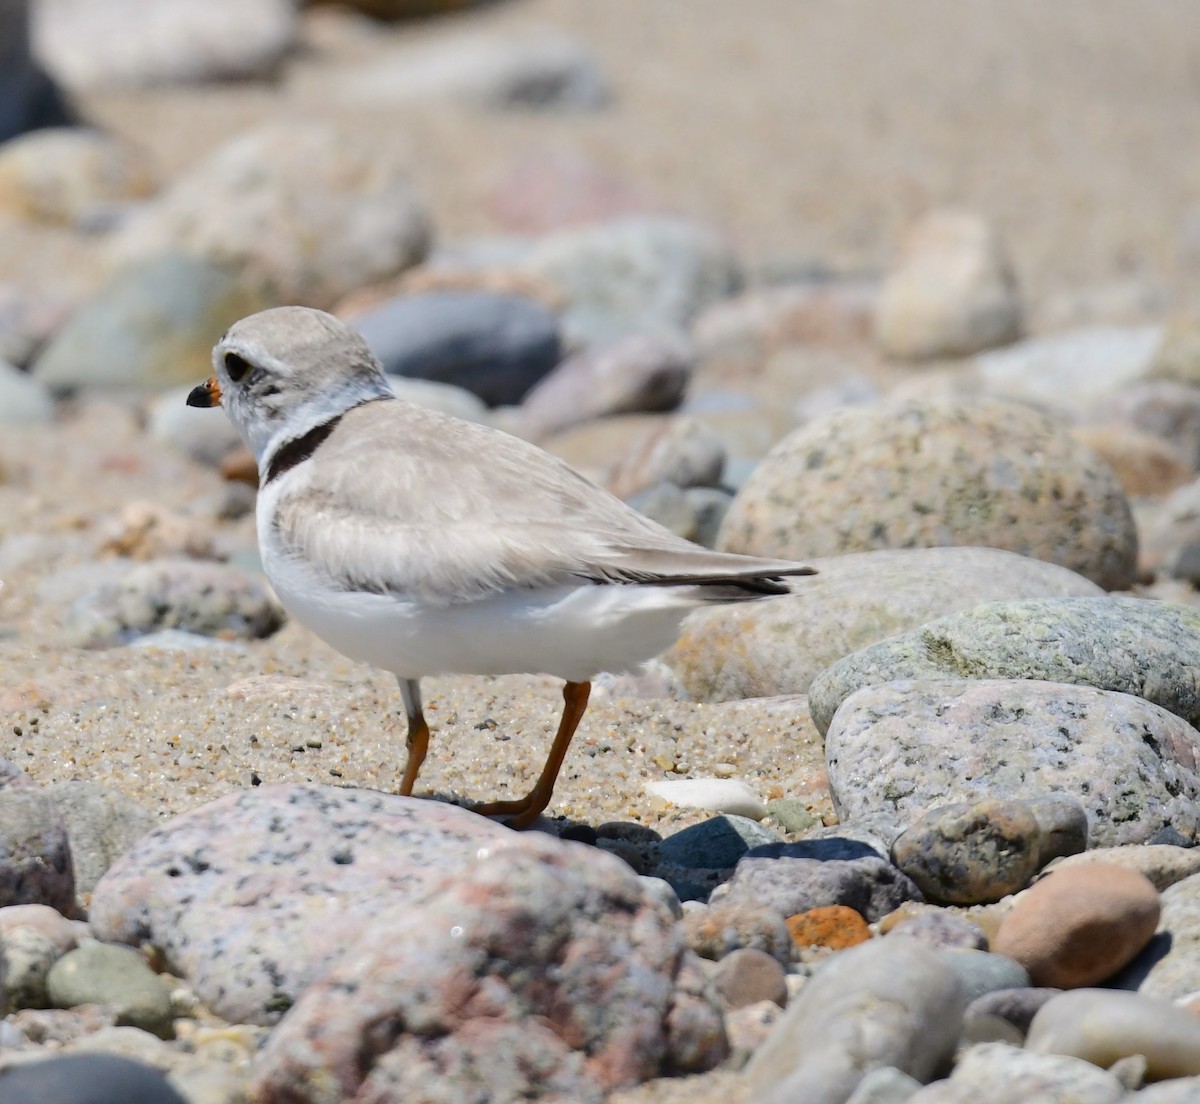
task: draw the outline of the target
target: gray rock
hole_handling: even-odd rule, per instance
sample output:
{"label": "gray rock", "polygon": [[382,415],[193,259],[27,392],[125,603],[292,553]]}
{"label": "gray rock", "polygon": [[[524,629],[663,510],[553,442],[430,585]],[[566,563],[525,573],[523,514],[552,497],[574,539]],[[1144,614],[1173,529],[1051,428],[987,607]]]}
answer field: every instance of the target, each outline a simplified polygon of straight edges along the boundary
{"label": "gray rock", "polygon": [[1105,597],[1041,599],[993,603],[934,621],[851,654],[824,671],[810,687],[811,715],[824,733],[838,707],[854,690],[900,679],[943,679],[1042,680],[1119,692],[1145,699],[1195,725],[1200,719],[1200,692],[1190,674],[1200,663],[1200,611],[1182,605],[1132,598]]}
{"label": "gray rock", "polygon": [[157,391],[190,380],[193,384],[211,374],[211,345],[238,319],[272,304],[263,292],[229,267],[177,252],[169,252],[127,268],[73,314],[57,332],[34,362],[32,375],[39,385],[57,391],[81,389],[111,393]]}
{"label": "gray rock", "polygon": [[47,905],[69,917],[75,914],[75,888],[71,854],[65,826],[52,800],[43,792],[34,787],[17,771],[15,777],[0,779],[0,907],[30,903]]}
{"label": "gray rock", "polygon": [[725,1007],[732,1010],[749,1006],[765,1000],[782,1007],[786,1006],[788,999],[787,975],[783,966],[774,956],[754,948],[738,948],[721,958],[712,972],[713,984]]}
{"label": "gray rock", "polygon": [[783,842],[778,834],[747,817],[734,815],[720,815],[675,833],[663,839],[659,847],[662,862],[676,867],[711,869],[725,869],[735,866],[750,849]]}
{"label": "gray rock", "polygon": [[54,416],[54,402],[46,388],[39,382],[7,363],[0,361],[0,425],[18,426],[50,423]]}
{"label": "gray rock", "polygon": [[140,838],[159,824],[160,820],[152,811],[138,804],[123,793],[96,783],[81,780],[53,783],[43,791],[55,804],[67,830],[75,874],[76,893],[89,895],[105,871]]}
{"label": "gray rock", "polygon": [[47,978],[52,967],[66,951],[47,935],[32,926],[19,926],[5,931],[0,949],[3,955],[3,988],[6,1006],[11,1011],[26,1009],[41,1009],[49,1006],[50,1000],[47,989]]}
{"label": "gray rock", "polygon": [[172,1086],[166,1076],[150,1065],[117,1055],[97,1053],[60,1055],[5,1067],[0,1072],[0,1099],[9,1104],[23,1104],[35,1101],[39,1104],[151,1104],[190,1104]]}
{"label": "gray rock", "polygon": [[867,845],[848,841],[834,839],[770,845],[752,852],[738,862],[721,902],[726,905],[759,903],[786,917],[821,906],[844,905],[854,909],[873,923],[906,901],[923,899],[916,885]]}
{"label": "gray rock", "polygon": [[953,545],[1003,548],[1071,568],[1109,590],[1127,587],[1133,579],[1138,542],[1128,502],[1111,468],[1069,436],[1058,421],[1026,405],[985,397],[950,397],[888,402],[836,410],[792,432],[771,450],[740,491],[723,523],[719,544],[724,550],[793,559],[875,549]]}
{"label": "gray rock", "polygon": [[677,643],[663,657],[682,680],[690,698],[701,702],[807,692],[813,679],[830,664],[862,648],[950,613],[965,611],[983,603],[1011,599],[1099,596],[1102,592],[1095,584],[1064,568],[995,548],[890,549],[803,560],[815,566],[819,574],[792,581],[794,596],[697,611],[687,617]]}
{"label": "gray rock", "polygon": [[173,1034],[173,1010],[170,987],[151,970],[140,953],[131,948],[89,941],[60,957],[50,969],[46,983],[48,998],[54,1007],[71,1008],[86,1004],[99,1004],[116,1009],[116,1024],[133,1026],[165,1038]]}
{"label": "gray rock", "polygon": [[1184,580],[1193,584],[1200,579],[1200,480],[1193,480],[1175,490],[1161,499],[1143,508],[1143,560],[1148,567],[1171,578]]}
{"label": "gray rock", "polygon": [[638,491],[665,482],[683,488],[714,488],[719,485],[726,460],[726,450],[718,434],[701,421],[683,415],[668,420],[654,427],[621,458],[608,481],[608,488],[619,497],[626,499]]}
{"label": "gray rock", "polygon": [[201,999],[219,1015],[233,1022],[272,1023],[350,946],[356,945],[370,920],[384,910],[406,907],[444,878],[473,864],[478,851],[508,838],[507,830],[457,807],[377,793],[313,786],[268,786],[237,792],[165,823],[145,837],[111,867],[93,892],[91,926],[101,940],[139,944],[148,941],[161,949],[169,969],[187,979]]}
{"label": "gray rock", "polygon": [[1063,991],[1059,989],[1043,987],[1018,987],[988,991],[973,999],[965,1012],[968,1019],[974,1014],[998,1017],[1012,1024],[1023,1036],[1028,1032],[1029,1026],[1037,1012],[1051,999]]}
{"label": "gray rock", "polygon": [[1038,1053],[1070,1055],[1107,1069],[1120,1059],[1141,1054],[1146,1060],[1145,1074],[1148,1080],[1200,1076],[1200,1019],[1169,1001],[1140,994],[1099,989],[1077,989],[1059,994],[1039,1009],[1030,1026],[1025,1048]]}
{"label": "gray rock", "polygon": [[672,411],[681,403],[693,370],[694,354],[684,337],[671,332],[658,334],[636,334],[591,346],[567,358],[527,393],[520,411],[523,431],[536,440],[587,421],[616,414]]}
{"label": "gray rock", "polygon": [[985,1043],[970,1048],[961,1054],[949,1081],[928,1086],[910,1098],[910,1104],[947,1104],[951,1101],[976,1104],[1051,1104],[1113,1104],[1125,1096],[1125,1088],[1115,1076],[1088,1063],[1074,1058],[1036,1054],[1002,1043]]}
{"label": "gray rock", "polygon": [[1162,910],[1157,934],[1143,953],[1131,964],[1126,973],[1113,981],[1116,986],[1134,988],[1147,995],[1175,999],[1200,991],[1200,874],[1194,874],[1170,886],[1161,893]]}
{"label": "gray rock", "polygon": [[251,287],[265,284],[276,301],[328,308],[350,292],[397,274],[425,257],[429,247],[430,228],[425,209],[416,196],[397,154],[372,136],[316,125],[286,124],[240,135],[189,171],[126,224],[111,238],[106,255],[114,265],[125,265],[171,251],[191,253],[234,268]]}
{"label": "gray rock", "polygon": [[990,953],[985,950],[956,948],[940,951],[944,962],[952,968],[962,984],[968,1001],[972,1002],[987,993],[1028,988],[1031,984],[1028,973],[1020,964],[1004,955]]}
{"label": "gray rock", "polygon": [[728,1052],[723,1026],[696,960],[684,952],[679,930],[669,912],[643,894],[638,877],[612,857],[532,834],[511,837],[480,861],[472,861],[425,899],[388,908],[305,993],[270,1037],[256,1064],[248,1096],[266,1102],[309,1098],[308,1085],[328,1084],[342,1097],[383,1100],[458,1100],[467,1082],[475,1099],[512,1100],[551,1097],[594,1104],[615,1087],[635,1084],[666,1069],[696,1072],[715,1066]]}
{"label": "gray rock", "polygon": [[890,1066],[880,1066],[872,1069],[866,1073],[845,1104],[904,1104],[921,1086],[921,1082],[900,1070]]}
{"label": "gray rock", "polygon": [[1137,428],[1160,437],[1175,447],[1189,462],[1194,470],[1200,470],[1200,387],[1167,380],[1153,380],[1122,388],[1113,394],[1111,419],[1125,421]]}
{"label": "gray rock", "polygon": [[940,949],[966,949],[987,951],[988,941],[983,931],[964,917],[945,909],[929,908],[918,911],[911,917],[899,920],[890,927],[888,934],[899,934],[907,938],[916,939]]}
{"label": "gray rock", "polygon": [[1193,1104],[1200,1096],[1200,1077],[1189,1077],[1170,1080],[1146,1087],[1127,1098],[1130,1104]]}
{"label": "gray rock", "polygon": [[136,88],[173,84],[271,76],[293,44],[298,24],[295,9],[287,0],[220,0],[198,7],[185,0],[119,0],[114,4],[95,0],[48,0],[40,5],[36,33],[38,51],[52,72],[73,89]]}
{"label": "gray rock", "polygon": [[260,578],[232,565],[183,560],[157,560],[131,567],[116,583],[102,584],[74,604],[67,617],[67,634],[80,647],[104,647],[122,644],[158,630],[173,629],[226,639],[256,639],[271,635],[281,627],[286,617]]}
{"label": "gray rock", "polygon": [[737,949],[752,948],[770,954],[784,966],[792,961],[792,940],[782,915],[770,908],[757,903],[741,905],[719,902],[714,904],[689,910],[683,915],[682,932],[688,946],[702,958],[716,961]]}
{"label": "gray rock", "polygon": [[950,1058],[958,1038],[965,1001],[960,981],[936,952],[916,942],[902,939],[874,940],[831,956],[804,986],[770,1036],[753,1056],[744,1074],[753,1098],[766,1104],[808,1100],[843,1104],[871,1069],[891,1065],[923,1082]]}
{"label": "gray rock", "polygon": [[1041,835],[1039,824],[1025,802],[986,797],[976,801],[940,806],[916,818],[892,844],[891,861],[918,885],[928,901],[945,904],[981,904],[994,902],[1025,887],[1038,869]]}
{"label": "gray rock", "polygon": [[589,51],[582,45],[554,32],[531,32],[519,37],[468,35],[394,50],[389,58],[358,71],[340,83],[340,95],[354,101],[368,100],[373,104],[390,101],[446,101],[497,109],[570,110],[595,110],[607,105],[611,95],[608,82]]}
{"label": "gray rock", "polygon": [[1090,862],[1099,862],[1130,867],[1145,875],[1160,892],[1180,881],[1200,872],[1200,848],[1150,843],[1110,847],[1099,847],[1060,859],[1050,866],[1049,871]]}
{"label": "gray rock", "polygon": [[0,142],[4,142],[27,131],[70,123],[73,114],[57,87],[32,54],[30,39],[30,0],[6,0],[0,6]]}
{"label": "gray rock", "polygon": [[948,680],[885,683],[858,691],[838,712],[826,735],[826,759],[830,789],[838,814],[848,820],[880,813],[906,820],[943,801],[971,802],[988,796],[1028,797],[1039,792],[1063,791],[1076,797],[1086,810],[1091,841],[1100,846],[1145,842],[1168,825],[1190,840],[1200,835],[1200,773],[1196,768],[1200,739],[1188,723],[1141,699],[1086,687],[1034,681]]}
{"label": "gray rock", "polygon": [[557,315],[537,301],[524,296],[481,290],[438,290],[409,294],[385,302],[355,317],[351,323],[360,332],[389,374],[446,383],[466,389],[492,406],[517,403],[558,364],[561,352]]}
{"label": "gray rock", "polygon": [[614,220],[589,227],[550,235],[534,247],[521,266],[559,289],[568,301],[563,323],[569,341],[583,345],[642,332],[674,331],[684,327],[702,308],[737,291],[742,279],[741,268],[729,247],[707,229],[674,219],[645,217]]}
{"label": "gray rock", "polygon": [[1040,835],[1037,859],[1038,870],[1042,869],[1053,860],[1085,852],[1089,842],[1089,835],[1087,814],[1080,801],[1068,793],[1057,792],[1032,796],[1026,803],[1036,819]]}

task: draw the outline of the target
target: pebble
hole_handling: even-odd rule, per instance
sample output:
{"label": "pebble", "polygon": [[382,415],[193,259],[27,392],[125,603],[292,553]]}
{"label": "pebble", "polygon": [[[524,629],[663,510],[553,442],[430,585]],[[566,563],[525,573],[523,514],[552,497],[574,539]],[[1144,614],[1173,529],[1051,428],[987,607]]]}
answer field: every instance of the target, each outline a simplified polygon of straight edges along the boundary
{"label": "pebble", "polygon": [[954,971],[959,978],[970,1002],[988,993],[1028,988],[1032,984],[1029,974],[1021,964],[1004,954],[965,948],[954,948],[941,951],[944,960]]}
{"label": "pebble", "polygon": [[1125,867],[1093,863],[1057,870],[1020,895],[1003,921],[991,947],[996,953],[1009,956],[1025,966],[1035,985],[1072,988],[1094,985],[1112,977],[1142,950],[1154,934],[1160,915],[1160,898],[1152,883],[1142,875]]}
{"label": "pebble", "polygon": [[38,13],[37,49],[50,70],[73,90],[131,89],[219,80],[262,78],[272,75],[295,42],[297,27],[296,9],[286,0],[216,0],[199,11],[186,0],[120,0],[116,4],[91,0],[59,0]]}
{"label": "pebble", "polygon": [[211,519],[202,520],[178,512],[155,502],[135,499],[121,508],[120,512],[105,519],[98,527],[97,558],[118,557],[139,561],[176,557],[192,559],[219,559],[213,541]]}
{"label": "pebble", "polygon": [[[1200,833],[1196,802],[1200,794],[1200,777],[1194,768],[1196,739],[1190,724],[1143,699],[1089,687],[1037,681],[946,678],[932,681],[883,681],[856,691],[837,712],[826,733],[825,750],[830,791],[839,817],[852,821],[875,813],[914,818],[944,800],[972,802],[991,796],[1015,798],[1036,792],[1066,792],[1083,806],[1088,820],[1088,840],[1099,846],[1146,842],[1168,827],[1190,842]],[[1132,633],[1124,657],[1118,655],[1121,643],[1109,636],[1104,660],[1134,664]],[[815,710],[827,708],[822,675],[809,699]],[[1053,659],[1052,649],[1069,644],[1065,633],[1055,644],[1041,638],[1044,658]],[[887,678],[865,661],[858,668],[858,677]],[[1144,654],[1147,669],[1153,667],[1153,647],[1148,642]],[[1072,652],[1086,663],[1082,636]]]}
{"label": "pebble", "polygon": [[713,547],[716,541],[718,530],[732,497],[726,490],[716,488],[694,487],[685,490],[670,482],[659,482],[626,498],[627,504],[676,534],[706,547]]}
{"label": "pebble", "polygon": [[64,823],[53,801],[17,772],[16,778],[0,778],[0,907],[24,904],[40,904],[49,906],[67,917],[73,916],[75,908],[75,882],[69,841]]}
{"label": "pebble", "polygon": [[725,1007],[730,1010],[741,1008],[767,1000],[785,1008],[788,1000],[788,990],[784,968],[776,958],[764,951],[744,946],[734,950],[720,959],[712,973],[713,983]]}
{"label": "pebble", "polygon": [[977,925],[953,912],[939,908],[923,908],[910,915],[900,916],[888,927],[888,931],[921,941],[942,949],[958,949],[987,950],[988,944],[987,936]]}
{"label": "pebble", "polygon": [[1112,468],[1126,494],[1132,498],[1163,495],[1191,482],[1196,471],[1189,457],[1172,444],[1154,435],[1123,425],[1076,426],[1072,432],[1075,439],[1090,449]]}
{"label": "pebble", "polygon": [[1133,984],[1142,992],[1148,995],[1179,999],[1200,992],[1200,874],[1193,874],[1175,883],[1163,891],[1161,897],[1162,913],[1159,925],[1160,934],[1154,941],[1160,944],[1157,954],[1151,954],[1154,944],[1147,948],[1148,961],[1137,960],[1131,966]]}
{"label": "pebble", "polygon": [[1200,872],[1200,848],[1160,844],[1139,844],[1114,847],[1100,847],[1062,858],[1054,862],[1047,870],[1052,871],[1093,862],[1099,862],[1131,868],[1142,874],[1161,892],[1170,886]]}
{"label": "pebble", "polygon": [[[549,1085],[565,1099],[597,1103],[605,1092],[652,1077],[664,1067],[683,1073],[709,1069],[728,1055],[722,1019],[704,992],[707,982],[698,960],[682,954],[682,940],[670,914],[645,896],[635,875],[615,859],[530,833],[492,851],[421,901],[386,910],[303,994],[260,1052],[248,1096],[265,1104],[305,1098],[304,1085],[337,1085],[340,1096],[382,1099],[457,1099],[465,1072],[486,1065],[489,1093],[496,1100],[530,1098]],[[566,965],[548,973],[543,965],[551,959]],[[377,1029],[383,1021],[394,1026],[381,1035]],[[407,935],[396,939],[398,923]]]}
{"label": "pebble", "polygon": [[988,991],[973,999],[965,1012],[968,1019],[974,1014],[996,1017],[1008,1021],[1024,1038],[1035,1016],[1046,1003],[1063,991],[1052,987],[1015,987]]}
{"label": "pebble", "polygon": [[1166,380],[1150,380],[1127,386],[1112,397],[1112,411],[1102,410],[1098,416],[1106,420],[1124,421],[1167,442],[1186,458],[1193,471],[1200,470],[1200,391],[1197,387]]}
{"label": "pebble", "polygon": [[998,549],[945,547],[917,549],[891,549],[803,559],[817,569],[817,575],[791,581],[794,595],[769,601],[698,610],[687,617],[676,644],[664,655],[667,663],[677,673],[692,701],[719,701],[807,692],[814,678],[830,665],[857,650],[949,614],[968,610],[984,603],[1012,599],[1101,596],[1097,585],[1064,568]]}
{"label": "pebble", "polygon": [[1200,1075],[1200,1020],[1169,1001],[1140,994],[1102,989],[1075,989],[1048,1000],[1032,1019],[1025,1045],[1033,1052],[1074,1056],[1106,1069],[1122,1058],[1141,1054],[1146,1060],[1146,1076],[1150,1081]]}
{"label": "pebble", "polygon": [[1146,514],[1144,546],[1142,550],[1142,559],[1147,571],[1194,583],[1200,575],[1200,480],[1193,480],[1152,505]]}
{"label": "pebble", "polygon": [[[738,493],[722,527],[718,546],[727,551],[796,559],[878,549],[951,545],[1001,548],[1066,566],[1109,590],[1130,586],[1136,565],[1137,537],[1129,504],[1112,470],[1071,438],[1056,419],[1024,404],[977,396],[888,401],[833,411],[793,431],[773,448]],[[880,465],[886,463],[887,477],[879,478]]]}
{"label": "pebble", "polygon": [[1089,828],[1087,814],[1080,801],[1070,794],[1062,792],[1052,792],[1027,798],[1026,804],[1033,814],[1039,828],[1039,842],[1037,863],[1040,870],[1053,860],[1085,852],[1089,844]]}
{"label": "pebble", "polygon": [[232,565],[182,560],[153,560],[130,568],[116,583],[104,583],[78,600],[68,613],[66,630],[74,644],[84,647],[114,647],[159,630],[172,629],[224,639],[257,639],[271,635],[282,626],[286,617],[261,578]]}
{"label": "pebble", "polygon": [[928,214],[913,228],[905,242],[900,261],[884,282],[875,317],[876,338],[885,355],[904,360],[925,360],[966,355],[1016,340],[1022,331],[1022,312],[1011,267],[994,229],[981,216],[965,211],[940,210]]}
{"label": "pebble", "polygon": [[0,426],[22,426],[48,423],[53,420],[55,412],[54,401],[47,388],[40,382],[0,359]]}
{"label": "pebble", "polygon": [[266,285],[275,301],[327,308],[353,290],[397,274],[425,258],[431,234],[428,216],[396,154],[366,134],[311,123],[272,126],[238,135],[175,181],[114,234],[106,248],[106,257],[115,268],[168,252],[190,253],[233,269],[244,285]]}
{"label": "pebble", "polygon": [[129,1025],[165,1038],[172,1037],[174,1012],[170,987],[149,968],[141,954],[129,947],[101,943],[89,940],[63,955],[54,962],[46,979],[46,993],[51,1004],[62,1009],[87,1004],[98,1004],[115,1008],[117,1025]]}
{"label": "pebble", "polygon": [[783,917],[769,907],[757,905],[739,905],[718,903],[685,911],[682,921],[682,933],[687,946],[702,958],[716,961],[738,949],[751,948],[769,954],[786,967],[792,960],[792,938]]}
{"label": "pebble", "polygon": [[681,334],[668,332],[653,334],[637,334],[597,343],[572,354],[532,387],[525,396],[520,411],[522,433],[535,440],[596,419],[618,414],[672,411],[681,403],[693,371],[694,353]]}
{"label": "pebble", "polygon": [[714,488],[719,486],[726,460],[726,451],[718,435],[704,423],[686,416],[678,416],[651,430],[620,460],[609,480],[609,489],[620,498],[627,498],[640,490],[664,482],[683,488]]}
{"label": "pebble", "polygon": [[659,780],[647,782],[645,788],[649,794],[681,807],[702,809],[757,821],[762,820],[766,815],[767,810],[758,794],[742,779],[707,778],[702,779]]}
{"label": "pebble", "polygon": [[809,980],[747,1066],[744,1076],[752,1098],[765,1104],[782,1104],[799,1099],[846,1100],[871,1068],[890,1065],[924,1082],[954,1053],[966,1000],[960,981],[938,953],[912,940],[874,940],[830,957]]}
{"label": "pebble", "polygon": [[73,113],[52,79],[47,74],[31,49],[30,36],[30,14],[31,0],[14,0],[0,7],[0,143],[8,141],[23,133],[45,127],[59,126],[71,122]]}
{"label": "pebble", "polygon": [[743,278],[740,264],[730,247],[708,228],[671,218],[643,217],[619,219],[547,236],[533,248],[521,267],[558,289],[565,296],[564,332],[569,342],[586,345],[632,334],[678,331],[707,306],[738,291]]}
{"label": "pebble", "polygon": [[786,918],[787,931],[796,947],[802,949],[817,947],[838,951],[860,944],[871,938],[871,932],[866,920],[858,911],[843,905],[830,905],[810,909]]}
{"label": "pebble", "polygon": [[341,81],[337,91],[345,100],[378,103],[440,101],[494,109],[596,111],[606,106],[611,98],[609,82],[590,52],[582,43],[550,31],[531,31],[517,37],[466,35],[396,48],[387,59],[357,70]]}
{"label": "pebble", "polygon": [[450,384],[470,392],[492,406],[517,403],[558,364],[562,352],[557,315],[535,299],[525,296],[481,290],[437,290],[405,295],[388,300],[351,319],[351,324],[360,332],[388,374]]}
{"label": "pebble", "polygon": [[674,833],[664,838],[659,846],[659,853],[664,864],[691,869],[726,869],[735,866],[751,849],[781,843],[779,835],[769,828],[759,825],[756,819],[734,814],[722,814]]}
{"label": "pebble", "polygon": [[[5,928],[0,948],[3,958],[3,967],[0,973],[3,983],[4,1005],[9,1011],[46,1008],[50,1003],[47,987],[47,978],[51,969],[65,951],[43,932],[32,926],[23,925]],[[38,907],[18,905],[0,909],[0,918],[11,909]]]}
{"label": "pebble", "polygon": [[1200,1077],[1174,1079],[1146,1087],[1128,1099],[1134,1104],[1193,1104],[1200,1096]]}
{"label": "pebble", "polygon": [[60,1055],[6,1067],[0,1071],[0,1104],[95,1104],[193,1104],[178,1093],[163,1074],[148,1064],[111,1054],[94,1053]]}
{"label": "pebble", "polygon": [[863,1077],[847,1100],[845,1104],[904,1104],[921,1086],[921,1082],[900,1070],[890,1066],[880,1066],[871,1069]]}

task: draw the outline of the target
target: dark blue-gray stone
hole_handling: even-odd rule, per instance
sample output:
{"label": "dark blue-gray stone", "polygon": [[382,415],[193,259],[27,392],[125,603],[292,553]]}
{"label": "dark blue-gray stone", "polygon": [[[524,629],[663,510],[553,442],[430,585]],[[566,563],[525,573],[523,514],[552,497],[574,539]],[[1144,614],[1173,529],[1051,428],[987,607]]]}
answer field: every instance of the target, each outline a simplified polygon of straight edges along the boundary
{"label": "dark blue-gray stone", "polygon": [[25,0],[5,0],[0,6],[0,143],[33,129],[70,124],[73,120],[71,111],[55,84],[36,62],[30,51],[29,3]]}
{"label": "dark blue-gray stone", "polygon": [[185,1098],[173,1088],[163,1074],[146,1064],[115,1055],[97,1053],[65,1055],[9,1067],[0,1071],[0,1104],[187,1104]]}

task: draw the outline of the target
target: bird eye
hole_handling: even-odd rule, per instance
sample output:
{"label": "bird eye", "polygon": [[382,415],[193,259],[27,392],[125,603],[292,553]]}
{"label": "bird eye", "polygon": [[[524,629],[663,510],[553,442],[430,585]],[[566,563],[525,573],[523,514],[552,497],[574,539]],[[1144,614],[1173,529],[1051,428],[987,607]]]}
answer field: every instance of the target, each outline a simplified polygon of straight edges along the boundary
{"label": "bird eye", "polygon": [[233,382],[240,382],[252,367],[246,359],[235,353],[225,353],[224,363],[227,374]]}

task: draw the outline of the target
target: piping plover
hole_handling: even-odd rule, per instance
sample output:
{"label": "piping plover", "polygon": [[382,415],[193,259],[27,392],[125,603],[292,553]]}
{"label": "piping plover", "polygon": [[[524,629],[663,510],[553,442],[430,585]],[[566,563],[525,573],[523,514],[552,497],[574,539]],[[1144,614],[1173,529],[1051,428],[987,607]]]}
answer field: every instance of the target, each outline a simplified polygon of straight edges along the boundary
{"label": "piping plover", "polygon": [[714,552],[678,538],[536,446],[503,433],[396,400],[379,364],[359,335],[331,315],[309,308],[281,306],[237,322],[213,349],[215,376],[189,393],[189,406],[222,406],[257,460],[260,486],[255,519],[263,566],[282,603],[295,617],[340,652],[395,674],[408,720],[407,761],[398,792],[410,794],[430,742],[419,690],[420,677],[441,674],[545,673],[564,678],[564,711],[539,781],[525,798],[477,805],[476,810],[524,828],[544,810],[597,673],[630,671],[671,644],[686,613],[703,604],[752,600],[788,592],[782,577],[814,573],[807,565]]}

